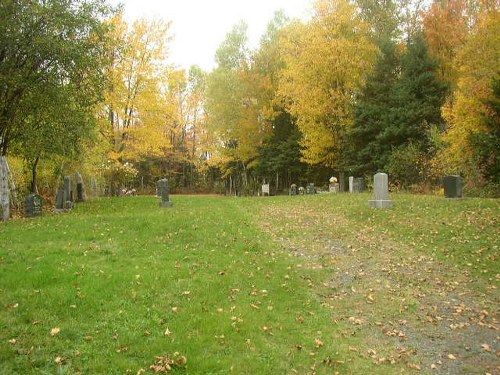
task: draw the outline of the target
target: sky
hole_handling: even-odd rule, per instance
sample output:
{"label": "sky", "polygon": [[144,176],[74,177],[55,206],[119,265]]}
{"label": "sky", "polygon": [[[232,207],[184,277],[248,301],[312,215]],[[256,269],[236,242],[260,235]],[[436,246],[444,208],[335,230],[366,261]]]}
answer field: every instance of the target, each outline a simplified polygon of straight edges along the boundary
{"label": "sky", "polygon": [[131,21],[139,18],[160,19],[172,22],[171,33],[174,39],[170,45],[170,62],[186,69],[195,64],[208,71],[215,67],[214,57],[216,51],[234,25],[243,19],[248,25],[249,48],[257,48],[261,37],[265,32],[268,24],[272,19],[276,10],[283,9],[288,17],[305,19],[310,15],[312,6],[311,0],[109,0],[114,5],[120,3],[124,5],[126,20]]}

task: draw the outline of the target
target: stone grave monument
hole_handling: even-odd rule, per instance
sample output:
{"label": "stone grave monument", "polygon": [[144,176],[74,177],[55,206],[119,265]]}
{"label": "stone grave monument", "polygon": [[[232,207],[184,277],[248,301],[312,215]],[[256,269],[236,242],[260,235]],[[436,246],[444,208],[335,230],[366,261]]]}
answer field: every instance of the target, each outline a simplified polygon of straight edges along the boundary
{"label": "stone grave monument", "polygon": [[79,202],[84,202],[86,199],[85,190],[83,180],[83,178],[79,171],[78,173],[77,171],[77,186],[76,184],[77,190],[77,197],[76,201]]}
{"label": "stone grave monument", "polygon": [[463,182],[461,176],[455,175],[449,175],[451,176],[446,176],[443,178],[443,182],[444,192],[446,198],[462,198],[463,196]]}
{"label": "stone grave monument", "polygon": [[331,177],[329,180],[329,192],[334,193],[338,193],[339,191],[339,183],[336,181],[338,181],[336,177]]}
{"label": "stone grave monument", "polygon": [[266,193],[269,197],[270,193],[270,185],[268,184],[263,184],[262,187],[262,196],[266,195]]}
{"label": "stone grave monument", "polygon": [[42,199],[40,195],[36,194],[31,194],[26,197],[25,202],[25,213],[26,217],[42,216]]}
{"label": "stone grave monument", "polygon": [[316,194],[316,189],[314,185],[314,183],[308,183],[306,186],[306,194]]}
{"label": "stone grave monument", "polygon": [[394,205],[394,201],[389,199],[388,184],[388,175],[385,173],[377,173],[374,177],[374,199],[369,201],[369,206],[376,208],[389,208]]}
{"label": "stone grave monument", "polygon": [[163,207],[172,207],[174,203],[170,201],[169,196],[169,192],[168,179],[162,179],[160,180],[159,180],[157,185],[159,190],[159,192],[161,199],[160,206]]}
{"label": "stone grave monument", "polygon": [[297,185],[294,183],[293,183],[290,188],[290,195],[297,195]]}
{"label": "stone grave monument", "polygon": [[69,176],[65,176],[64,179],[64,209],[72,209],[74,205],[73,200],[73,194],[71,182],[71,177]]}
{"label": "stone grave monument", "polygon": [[352,193],[359,193],[364,191],[365,187],[364,178],[361,177],[357,178],[350,176],[349,179],[349,192]]}
{"label": "stone grave monument", "polygon": [[56,209],[57,211],[61,211],[64,210],[64,189],[58,189],[56,197]]}

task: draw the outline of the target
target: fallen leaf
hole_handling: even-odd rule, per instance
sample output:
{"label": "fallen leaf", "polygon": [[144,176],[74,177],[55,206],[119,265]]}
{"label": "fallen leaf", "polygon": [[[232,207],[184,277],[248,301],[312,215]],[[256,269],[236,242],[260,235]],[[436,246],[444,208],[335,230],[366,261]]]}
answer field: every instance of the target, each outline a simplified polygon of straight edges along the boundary
{"label": "fallen leaf", "polygon": [[316,348],[319,348],[323,346],[324,345],[323,341],[318,338],[315,339],[315,344]]}
{"label": "fallen leaf", "polygon": [[54,361],[56,362],[54,363],[61,365],[63,361],[61,357],[57,356],[59,357],[56,357]]}
{"label": "fallen leaf", "polygon": [[18,341],[17,340],[13,338],[13,339],[8,340],[9,343],[14,344]]}
{"label": "fallen leaf", "polygon": [[60,328],[56,327],[52,329],[51,328],[50,334],[51,336],[55,336],[59,334],[60,332]]}
{"label": "fallen leaf", "polygon": [[456,357],[452,354],[448,354],[448,358],[452,360],[456,360]]}
{"label": "fallen leaf", "polygon": [[164,333],[165,336],[171,336],[172,332],[168,329],[170,328],[167,328]]}
{"label": "fallen leaf", "polygon": [[482,344],[481,346],[485,351],[490,352],[492,351],[491,347],[488,344],[484,343],[486,344]]}

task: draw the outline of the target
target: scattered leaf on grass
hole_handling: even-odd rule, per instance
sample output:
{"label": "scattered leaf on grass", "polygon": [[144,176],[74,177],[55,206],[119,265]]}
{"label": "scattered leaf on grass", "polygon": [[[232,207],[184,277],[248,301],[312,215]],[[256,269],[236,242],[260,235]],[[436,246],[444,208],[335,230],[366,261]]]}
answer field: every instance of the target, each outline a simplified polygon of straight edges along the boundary
{"label": "scattered leaf on grass", "polygon": [[175,352],[172,359],[169,355],[163,356],[157,356],[155,362],[150,367],[151,371],[152,369],[154,373],[167,373],[177,368],[184,368],[187,362],[187,358]]}
{"label": "scattered leaf on grass", "polygon": [[8,343],[14,344],[18,341],[14,338],[7,341],[10,342]]}
{"label": "scattered leaf on grass", "polygon": [[452,354],[448,354],[448,358],[452,360],[455,360],[457,358]]}
{"label": "scattered leaf on grass", "polygon": [[171,336],[172,334],[172,332],[168,329],[170,328],[167,328],[164,333],[165,336]]}

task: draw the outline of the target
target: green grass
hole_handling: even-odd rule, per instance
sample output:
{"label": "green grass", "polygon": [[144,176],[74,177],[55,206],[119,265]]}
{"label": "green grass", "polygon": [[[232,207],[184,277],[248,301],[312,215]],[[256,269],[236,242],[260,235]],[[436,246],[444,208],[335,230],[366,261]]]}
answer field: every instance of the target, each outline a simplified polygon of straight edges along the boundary
{"label": "green grass", "polygon": [[[187,369],[177,369],[178,373],[207,374],[237,373],[242,374],[308,372],[310,367],[326,358],[337,359],[337,347],[332,341],[317,349],[315,339],[324,340],[334,328],[328,311],[321,309],[314,296],[303,282],[288,255],[278,250],[268,237],[257,230],[248,206],[258,201],[228,199],[213,197],[176,197],[174,208],[161,209],[153,197],[103,199],[81,204],[70,214],[48,214],[41,218],[13,221],[1,225],[0,276],[0,373],[74,373],[111,374],[135,373],[142,368],[148,371],[156,356],[173,355],[176,351],[188,358]],[[60,334],[51,337],[51,328],[60,328]],[[63,363],[55,363],[58,356]]]}
{"label": "green grass", "polygon": [[[495,200],[468,199],[451,201],[436,197],[397,195],[395,209],[375,210],[367,206],[368,194],[350,195],[332,195],[236,199],[219,197],[174,197],[174,208],[160,208],[154,197],[132,197],[96,200],[80,204],[69,214],[46,213],[43,217],[0,224],[0,374],[113,374],[136,373],[142,369],[149,373],[156,356],[173,356],[176,351],[187,358],[187,366],[175,369],[172,373],[201,374],[277,374],[388,373],[388,369],[374,365],[368,356],[354,356],[350,349],[364,339],[344,335],[332,309],[325,305],[312,284],[326,279],[331,271],[325,268],[307,269],[272,237],[320,236],[327,226],[307,221],[307,210],[341,216],[344,223],[338,226],[334,235],[346,244],[357,244],[356,233],[378,233],[424,253],[431,253],[486,280],[497,277],[499,203]],[[303,221],[306,232],[287,225]],[[52,337],[51,330],[57,327],[61,331]],[[284,220],[287,211],[291,216]]]}

